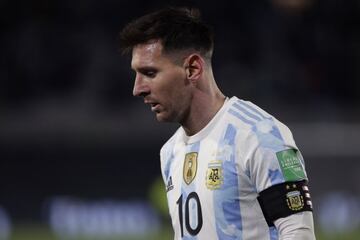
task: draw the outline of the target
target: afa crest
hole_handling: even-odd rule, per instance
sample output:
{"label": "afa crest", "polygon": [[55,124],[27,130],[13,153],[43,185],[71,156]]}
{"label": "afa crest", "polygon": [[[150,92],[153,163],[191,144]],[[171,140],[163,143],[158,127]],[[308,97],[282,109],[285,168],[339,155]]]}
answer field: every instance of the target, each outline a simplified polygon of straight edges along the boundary
{"label": "afa crest", "polygon": [[208,167],[206,175],[206,185],[208,189],[212,190],[219,189],[223,183],[223,173],[222,162],[220,161],[211,161],[208,165]]}
{"label": "afa crest", "polygon": [[197,161],[198,153],[196,152],[190,152],[185,155],[185,157],[183,169],[183,178],[186,184],[189,185],[194,179],[196,175],[197,169]]}
{"label": "afa crest", "polygon": [[304,206],[304,201],[302,196],[301,195],[300,191],[291,191],[286,194],[287,199],[286,197],[287,204],[290,210],[296,211],[301,210]]}

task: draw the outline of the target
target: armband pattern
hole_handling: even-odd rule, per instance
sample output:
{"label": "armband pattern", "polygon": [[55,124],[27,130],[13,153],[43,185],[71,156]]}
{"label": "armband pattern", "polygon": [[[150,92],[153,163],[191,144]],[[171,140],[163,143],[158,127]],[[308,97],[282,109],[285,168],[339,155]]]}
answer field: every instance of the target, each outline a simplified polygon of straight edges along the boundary
{"label": "armband pattern", "polygon": [[292,214],[304,211],[313,211],[310,194],[306,179],[302,181],[286,182],[275,185],[261,192],[260,193],[258,199],[261,208],[267,223],[270,226],[274,226],[273,222],[279,218],[290,216]]}

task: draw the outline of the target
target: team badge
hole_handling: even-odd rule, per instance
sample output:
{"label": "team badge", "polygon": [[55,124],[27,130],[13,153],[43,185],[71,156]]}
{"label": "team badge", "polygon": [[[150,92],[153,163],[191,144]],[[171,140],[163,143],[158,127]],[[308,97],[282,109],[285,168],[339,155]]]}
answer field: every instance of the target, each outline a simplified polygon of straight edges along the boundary
{"label": "team badge", "polygon": [[223,183],[223,175],[222,162],[220,161],[213,161],[208,164],[208,167],[206,175],[206,185],[208,189],[212,190],[219,189]]}
{"label": "team badge", "polygon": [[196,175],[197,169],[197,159],[198,153],[196,152],[190,152],[185,155],[185,157],[183,169],[183,178],[186,184],[188,185],[192,182]]}
{"label": "team badge", "polygon": [[304,202],[303,197],[300,192],[301,191],[291,191],[286,194],[286,201],[288,206],[290,210],[296,211],[301,210],[304,206]]}

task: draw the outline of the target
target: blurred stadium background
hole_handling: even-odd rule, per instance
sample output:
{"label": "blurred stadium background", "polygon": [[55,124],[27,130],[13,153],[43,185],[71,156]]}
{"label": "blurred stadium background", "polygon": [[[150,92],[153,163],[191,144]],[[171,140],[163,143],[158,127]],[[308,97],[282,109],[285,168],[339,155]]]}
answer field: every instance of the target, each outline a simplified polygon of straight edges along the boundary
{"label": "blurred stadium background", "polygon": [[202,10],[204,19],[214,26],[216,46],[214,56],[214,70],[217,81],[228,97],[234,95],[255,102],[284,122],[291,128],[306,161],[315,209],[315,220],[318,239],[360,239],[360,62],[360,2],[356,0],[274,0],[252,1],[181,1],[51,0],[0,0],[1,15],[0,66],[0,239],[29,240],[77,239],[172,239],[172,233],[164,207],[159,166],[159,149],[177,126],[172,124],[158,124],[152,113],[139,100],[132,97],[132,74],[129,68],[130,58],[118,54],[117,35],[126,22],[149,11],[169,4],[197,6]]}

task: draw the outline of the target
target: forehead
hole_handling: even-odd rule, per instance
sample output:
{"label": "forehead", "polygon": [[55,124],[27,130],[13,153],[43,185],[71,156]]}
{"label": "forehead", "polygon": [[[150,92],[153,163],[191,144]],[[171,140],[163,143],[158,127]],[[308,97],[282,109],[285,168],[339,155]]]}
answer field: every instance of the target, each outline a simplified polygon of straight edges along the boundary
{"label": "forehead", "polygon": [[166,61],[166,57],[162,54],[163,47],[160,41],[154,41],[148,43],[136,45],[133,49],[132,54],[132,59],[131,64],[132,68],[137,68],[143,66],[151,66],[159,62],[161,62]]}

